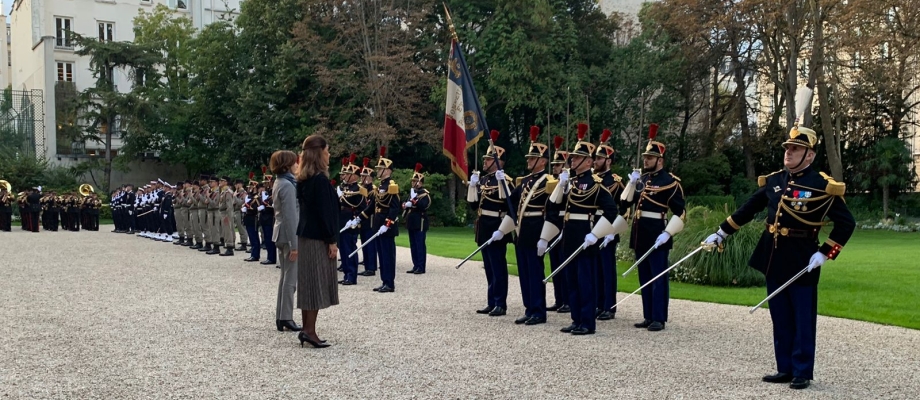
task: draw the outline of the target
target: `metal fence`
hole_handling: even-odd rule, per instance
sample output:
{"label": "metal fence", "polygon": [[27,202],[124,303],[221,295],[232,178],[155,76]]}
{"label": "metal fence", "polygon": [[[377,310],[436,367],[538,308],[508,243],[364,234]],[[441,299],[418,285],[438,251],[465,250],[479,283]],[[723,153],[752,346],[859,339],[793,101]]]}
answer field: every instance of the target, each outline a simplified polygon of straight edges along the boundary
{"label": "metal fence", "polygon": [[4,90],[0,99],[0,147],[24,154],[32,154],[39,150],[39,158],[44,157],[45,137],[44,115],[45,107],[42,90],[12,90],[8,88]]}

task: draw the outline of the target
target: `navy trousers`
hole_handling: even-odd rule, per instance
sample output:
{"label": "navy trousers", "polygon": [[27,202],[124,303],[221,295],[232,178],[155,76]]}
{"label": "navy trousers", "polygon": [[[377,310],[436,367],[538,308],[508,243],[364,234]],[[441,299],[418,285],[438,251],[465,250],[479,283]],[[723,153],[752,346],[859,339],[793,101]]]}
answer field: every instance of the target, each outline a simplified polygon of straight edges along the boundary
{"label": "navy trousers", "polygon": [[616,302],[617,279],[616,258],[616,251],[618,240],[610,242],[605,248],[598,250],[598,256],[596,259],[598,264],[597,269],[597,306],[603,310],[611,310]]}
{"label": "navy trousers", "polygon": [[350,257],[347,256],[357,249],[357,241],[358,235],[355,229],[349,229],[339,234],[339,241],[338,246],[342,260],[342,266],[344,274],[344,280],[352,282],[356,282],[357,278],[358,260],[357,254]]}
{"label": "navy trousers", "polygon": [[522,294],[523,303],[525,308],[525,316],[532,317],[546,318],[546,293],[545,286],[542,281],[545,277],[545,270],[543,257],[537,256],[536,248],[526,248],[515,246],[518,266],[518,271]]}
{"label": "navy trousers", "polygon": [[249,225],[245,226],[249,240],[249,241],[252,246],[250,250],[250,257],[256,260],[260,260],[261,245],[261,241],[260,237],[258,233],[258,229],[256,225]]}
{"label": "navy trousers", "polygon": [[273,231],[273,224],[262,224],[261,226],[264,237],[266,244],[267,257],[267,261],[272,262],[277,262],[277,250],[275,244],[272,239]]}
{"label": "navy trousers", "polygon": [[[560,306],[568,304],[569,299],[569,295],[567,277],[566,273],[561,272],[553,277],[553,286],[555,302],[555,305]],[[564,260],[561,253],[561,249],[558,245],[549,252],[550,265],[551,271],[555,271]]]}
{"label": "navy trousers", "polygon": [[[778,372],[790,374],[793,376],[811,380],[813,376],[816,342],[817,298],[817,286],[803,286],[791,285],[769,301],[769,308],[773,325],[774,349]],[[771,283],[767,281],[768,294],[774,291],[783,283]]]}
{"label": "navy trousers", "polygon": [[487,292],[488,302],[488,306],[507,308],[508,276],[507,260],[506,258],[507,244],[503,242],[498,243],[493,243],[483,249],[482,254],[488,286]]}
{"label": "navy trousers", "polygon": [[[668,316],[669,292],[669,274],[666,274],[644,289],[642,291],[643,315],[645,319],[650,321],[667,322]],[[653,252],[638,266],[638,270],[640,285],[643,285],[656,276],[668,268],[668,260],[669,250],[659,250]],[[636,258],[641,257],[644,253],[637,253]]]}
{"label": "navy trousers", "polygon": [[[377,239],[376,239],[362,248],[362,253],[364,264],[364,269],[367,271],[377,271]],[[361,225],[360,239],[361,237],[362,244],[371,238],[377,231],[372,229],[370,221],[362,221]]]}
{"label": "navy trousers", "polygon": [[377,254],[379,258],[379,263],[381,279],[383,285],[388,286],[395,289],[395,277],[396,251],[395,238],[381,235],[376,238],[372,243],[376,243],[377,250]]}
{"label": "navy trousers", "polygon": [[595,312],[597,305],[596,300],[595,273],[596,256],[581,253],[564,269],[563,273],[567,274],[569,290],[569,305],[571,309],[571,317],[574,325],[593,331],[596,327],[596,316]]}
{"label": "navy trousers", "polygon": [[412,270],[422,272],[426,272],[426,267],[427,249],[425,239],[426,241],[426,231],[422,230],[417,231],[409,230],[408,232],[410,244],[410,250],[413,266]]}

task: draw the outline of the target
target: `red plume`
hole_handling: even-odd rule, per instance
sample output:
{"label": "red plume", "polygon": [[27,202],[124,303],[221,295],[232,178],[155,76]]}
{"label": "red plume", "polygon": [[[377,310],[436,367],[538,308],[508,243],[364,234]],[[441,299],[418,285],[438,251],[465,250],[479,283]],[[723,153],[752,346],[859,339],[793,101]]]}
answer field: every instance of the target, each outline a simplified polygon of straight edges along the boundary
{"label": "red plume", "polygon": [[493,129],[490,133],[490,137],[493,143],[496,142],[499,136],[499,132],[498,131]]}
{"label": "red plume", "polygon": [[347,157],[343,157],[341,161],[343,166],[347,166],[348,164],[348,159]]}
{"label": "red plume", "polygon": [[601,136],[601,143],[604,143],[608,141],[611,135],[611,131],[608,129],[604,129]]}
{"label": "red plume", "polygon": [[658,124],[653,123],[650,125],[649,132],[649,138],[650,140],[654,140],[656,138],[658,130]]}
{"label": "red plume", "polygon": [[331,185],[334,186],[335,186],[337,182],[335,181],[337,180],[334,179],[330,180]]}
{"label": "red plume", "polygon": [[560,136],[555,136],[554,139],[554,148],[558,150],[559,149],[560,149],[564,140],[564,138]]}
{"label": "red plume", "polygon": [[577,134],[578,140],[583,140],[587,133],[588,129],[588,125],[583,123],[579,123],[577,127]]}
{"label": "red plume", "polygon": [[418,173],[422,168],[422,164],[420,163],[416,163],[415,168],[415,172]]}
{"label": "red plume", "polygon": [[267,167],[263,165],[262,167],[261,165],[261,169],[263,173],[263,175],[267,174]]}
{"label": "red plume", "polygon": [[380,157],[386,157],[386,146],[381,146],[380,149],[380,153],[379,151]]}
{"label": "red plume", "polygon": [[253,173],[255,172],[250,171],[248,176],[249,176],[250,181],[251,180],[253,180],[255,174]]}
{"label": "red plume", "polygon": [[531,126],[530,129],[530,138],[531,142],[536,142],[538,137],[540,133],[540,128],[537,126]]}
{"label": "red plume", "polygon": [[349,164],[353,164],[357,156],[355,153],[351,153],[349,159]]}
{"label": "red plume", "polygon": [[363,167],[366,168],[368,166],[370,159],[369,157],[364,157],[363,160]]}

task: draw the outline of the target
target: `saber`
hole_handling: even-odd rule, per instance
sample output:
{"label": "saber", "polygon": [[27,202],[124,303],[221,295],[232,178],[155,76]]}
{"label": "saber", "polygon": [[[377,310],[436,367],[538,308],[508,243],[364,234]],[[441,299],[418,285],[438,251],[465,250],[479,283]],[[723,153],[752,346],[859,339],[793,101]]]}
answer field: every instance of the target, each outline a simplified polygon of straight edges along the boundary
{"label": "saber", "polygon": [[641,257],[626,271],[622,274],[623,277],[627,276],[627,275],[635,269],[636,269],[638,265],[648,257],[653,251],[657,249],[657,246],[653,246]]}
{"label": "saber", "polygon": [[485,242],[480,246],[472,253],[461,261],[456,267],[456,269],[459,269],[464,263],[470,259],[475,255],[483,250],[486,246],[490,245],[493,241],[491,238]]}
{"label": "saber", "polygon": [[643,285],[625,297],[620,301],[612,307],[616,307],[623,302],[640,291],[654,282],[658,279],[663,276],[686,260],[688,259],[702,250],[712,251],[711,250],[715,245],[709,245],[701,243],[699,247],[671,266],[656,276],[651,279]]}
{"label": "saber", "polygon": [[557,237],[548,247],[544,254],[547,253],[548,253],[560,242],[561,242],[562,237],[562,233],[560,233]]}
{"label": "saber", "polygon": [[609,243],[613,241],[614,240],[607,240],[605,237],[605,239],[602,243],[599,248],[602,249],[604,249]]}
{"label": "saber", "polygon": [[[364,247],[375,239],[383,233],[383,232],[379,231],[376,233],[366,241],[365,241],[355,250],[351,253],[349,254],[348,258],[351,258],[353,256]],[[393,225],[394,224],[398,223],[399,219],[398,217],[393,221]]]}
{"label": "saber", "polygon": [[784,284],[771,293],[763,300],[759,303],[750,309],[749,313],[752,314],[764,304],[774,297],[786,288],[803,275],[808,272],[810,265],[802,270],[794,276]]}
{"label": "saber", "polygon": [[587,248],[587,245],[583,243],[571,256],[562,263],[559,267],[543,280],[544,284],[548,283],[549,280],[556,275],[566,266],[575,259],[578,254]]}
{"label": "saber", "polygon": [[343,233],[345,231],[349,229],[352,229],[350,228],[349,227],[347,222],[346,225],[346,226],[342,228],[339,232],[339,233]]}
{"label": "saber", "polygon": [[138,215],[136,215],[136,217],[140,217],[146,215],[155,211],[158,211],[155,209],[153,209]]}

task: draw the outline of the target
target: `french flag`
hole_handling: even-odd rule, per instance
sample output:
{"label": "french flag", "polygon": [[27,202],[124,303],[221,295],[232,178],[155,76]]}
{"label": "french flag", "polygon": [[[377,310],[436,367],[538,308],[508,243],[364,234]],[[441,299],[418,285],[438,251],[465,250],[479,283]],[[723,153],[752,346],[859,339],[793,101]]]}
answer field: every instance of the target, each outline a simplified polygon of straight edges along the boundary
{"label": "french flag", "polygon": [[456,40],[452,40],[451,47],[451,52],[448,62],[448,75],[444,130],[443,154],[451,160],[451,169],[464,181],[468,181],[468,167],[466,153],[467,149],[475,145],[485,132],[489,131],[478,97],[471,78],[467,64],[460,45]]}

